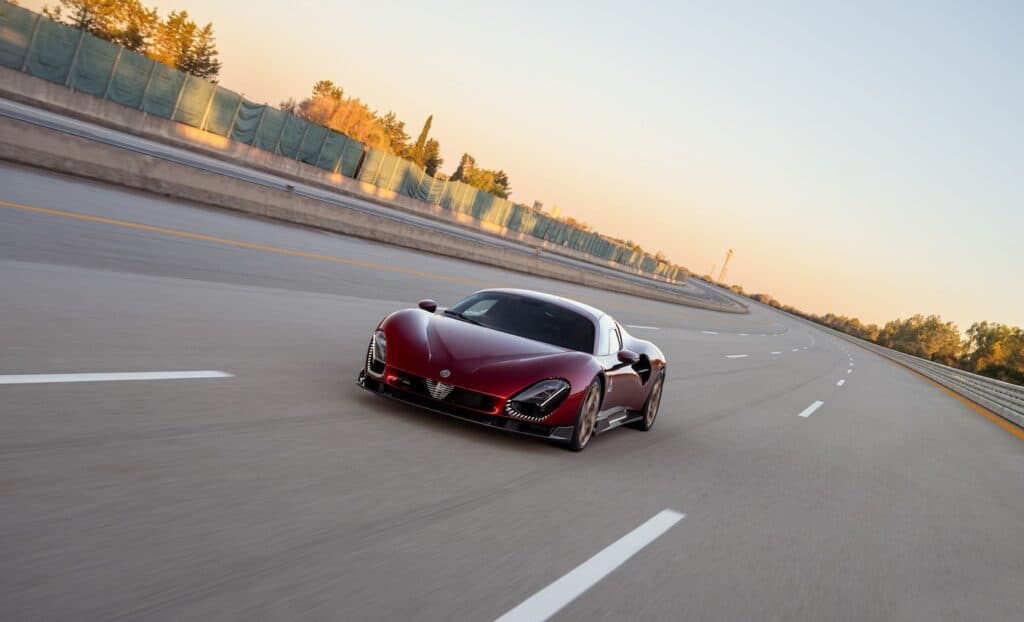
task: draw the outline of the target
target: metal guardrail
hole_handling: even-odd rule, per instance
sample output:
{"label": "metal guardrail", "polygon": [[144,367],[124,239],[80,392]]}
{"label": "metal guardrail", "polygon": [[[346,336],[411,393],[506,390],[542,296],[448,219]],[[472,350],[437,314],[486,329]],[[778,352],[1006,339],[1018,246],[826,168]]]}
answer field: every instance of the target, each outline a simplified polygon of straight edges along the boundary
{"label": "metal guardrail", "polygon": [[971,400],[1017,425],[1024,428],[1024,386],[1015,385],[943,365],[932,361],[893,350],[830,328],[815,324],[818,327],[828,331],[845,340],[856,344],[902,365]]}

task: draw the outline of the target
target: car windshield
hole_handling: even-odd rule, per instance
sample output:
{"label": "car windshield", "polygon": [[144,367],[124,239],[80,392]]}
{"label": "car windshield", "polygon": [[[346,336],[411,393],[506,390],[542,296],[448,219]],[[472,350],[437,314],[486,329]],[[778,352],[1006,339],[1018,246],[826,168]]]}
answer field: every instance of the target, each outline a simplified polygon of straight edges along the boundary
{"label": "car windshield", "polygon": [[490,328],[572,350],[593,353],[595,339],[594,324],[590,319],[569,309],[542,300],[521,295],[501,292],[483,292],[471,296],[461,301],[446,311],[449,315]]}

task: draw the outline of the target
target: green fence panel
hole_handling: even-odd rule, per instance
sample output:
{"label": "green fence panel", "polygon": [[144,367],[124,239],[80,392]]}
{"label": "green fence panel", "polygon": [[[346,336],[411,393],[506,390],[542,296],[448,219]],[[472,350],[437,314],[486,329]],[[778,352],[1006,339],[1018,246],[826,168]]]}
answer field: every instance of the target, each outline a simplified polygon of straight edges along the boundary
{"label": "green fence panel", "polygon": [[236,115],[240,112],[241,96],[231,91],[218,86],[215,91],[206,120],[205,130],[221,136],[228,136],[232,129],[232,125],[237,123]]}
{"label": "green fence panel", "polygon": [[9,4],[5,2],[0,2],[0,65],[14,69],[20,70],[24,64],[28,48],[37,19],[44,19],[36,14],[23,8]]}
{"label": "green fence panel", "polygon": [[299,148],[299,160],[308,164],[319,166],[318,162],[326,137],[328,133],[328,129],[320,125],[309,123]]}
{"label": "green fence panel", "polygon": [[407,164],[401,174],[401,183],[396,184],[396,191],[406,196],[420,200],[425,200],[427,196],[429,188],[429,182],[433,179],[425,175],[425,170],[417,164],[406,160]]}
{"label": "green fence panel", "polygon": [[362,166],[359,171],[358,179],[364,182],[374,184],[384,163],[386,153],[380,150],[371,147],[367,152]]}
{"label": "green fence panel", "polygon": [[520,227],[522,222],[523,206],[517,204],[513,204],[510,210],[508,219],[506,226],[510,229],[516,231],[520,231]]}
{"label": "green fence panel", "polygon": [[248,145],[257,146],[258,133],[261,127],[261,121],[267,106],[253,103],[243,98],[234,117],[234,122],[231,128],[231,139]]}
{"label": "green fence panel", "polygon": [[381,174],[377,181],[377,185],[385,190],[396,191],[400,188],[404,178],[403,175],[407,169],[408,161],[391,154],[386,154],[385,159],[385,164],[381,170]]}
{"label": "green fence panel", "polygon": [[360,163],[362,160],[364,152],[364,143],[350,138],[348,138],[343,150],[340,168],[339,172],[343,175],[349,177],[355,177],[356,173],[360,170]]}
{"label": "green fence panel", "polygon": [[52,82],[64,84],[67,78],[69,69],[80,39],[82,35],[82,31],[55,22],[48,19],[41,18],[25,64],[25,71],[31,75]]}
{"label": "green fence panel", "polygon": [[429,183],[425,200],[430,203],[435,205],[439,204],[442,193],[448,184],[447,180],[438,179],[427,175],[426,179]]}
{"label": "green fence panel", "polygon": [[316,165],[324,170],[335,171],[338,167],[347,138],[346,136],[337,132],[332,130],[328,130],[324,139],[318,161]]}
{"label": "green fence panel", "polygon": [[288,114],[272,107],[266,106],[258,125],[258,130],[256,140],[253,146],[255,146],[263,150],[276,153],[278,142],[281,137],[287,115]]}
{"label": "green fence panel", "polygon": [[185,78],[185,74],[172,67],[156,62],[153,67],[147,84],[144,88],[144,95],[141,109],[145,112],[160,117],[170,119],[174,112]]}
{"label": "green fence panel", "polygon": [[212,99],[216,86],[206,80],[189,75],[183,85],[173,120],[198,128],[202,128],[208,110],[212,105]]}
{"label": "green fence panel", "polygon": [[68,84],[73,89],[98,97],[104,97],[120,47],[91,35],[86,34],[79,45],[77,58],[73,64]]}
{"label": "green fence panel", "polygon": [[298,159],[299,151],[306,132],[310,125],[309,122],[287,113],[284,113],[284,124],[277,147],[277,152],[286,157],[293,159]]}
{"label": "green fence panel", "polygon": [[107,99],[122,105],[138,109],[142,103],[143,94],[151,71],[156,63],[151,59],[123,48],[116,62],[116,67],[106,95]]}
{"label": "green fence panel", "polygon": [[458,187],[458,182],[454,182],[448,181],[442,190],[439,199],[438,204],[445,209],[452,209],[453,200],[454,194]]}

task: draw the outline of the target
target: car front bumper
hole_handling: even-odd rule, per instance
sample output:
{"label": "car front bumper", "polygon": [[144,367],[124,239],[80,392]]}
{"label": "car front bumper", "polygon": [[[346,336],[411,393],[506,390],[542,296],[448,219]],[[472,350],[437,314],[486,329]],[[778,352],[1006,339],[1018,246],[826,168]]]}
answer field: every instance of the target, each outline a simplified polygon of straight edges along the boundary
{"label": "car front bumper", "polygon": [[365,369],[360,372],[356,382],[358,386],[374,393],[430,411],[506,432],[560,442],[567,442],[571,440],[574,430],[573,426],[549,426],[481,413],[390,386],[368,374]]}

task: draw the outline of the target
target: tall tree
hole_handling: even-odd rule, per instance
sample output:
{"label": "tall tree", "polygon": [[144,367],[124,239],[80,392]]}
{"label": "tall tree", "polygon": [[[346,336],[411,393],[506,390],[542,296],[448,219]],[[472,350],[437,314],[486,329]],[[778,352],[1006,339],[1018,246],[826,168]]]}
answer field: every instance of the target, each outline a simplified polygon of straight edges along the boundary
{"label": "tall tree", "polygon": [[114,0],[59,0],[59,4],[52,8],[44,5],[43,14],[56,21],[62,22],[106,40],[111,40],[116,8]]}
{"label": "tall tree", "polygon": [[216,82],[222,65],[218,58],[219,53],[216,47],[212,23],[208,23],[199,29],[192,42],[185,57],[180,61],[178,68],[195,76]]}
{"label": "tall tree", "polygon": [[313,97],[322,96],[337,100],[341,100],[344,95],[344,89],[336,85],[330,80],[319,80],[314,85],[312,91]]}
{"label": "tall tree", "polygon": [[409,150],[409,137],[405,131],[405,123],[397,119],[396,113],[390,111],[382,116],[378,116],[378,120],[386,135],[390,146],[390,152],[401,157],[407,157]]}
{"label": "tall tree", "polygon": [[422,167],[425,163],[425,151],[429,133],[432,123],[432,115],[430,115],[425,122],[420,134],[410,153],[410,158]]}
{"label": "tall tree", "polygon": [[424,166],[427,174],[434,177],[444,161],[440,153],[440,148],[439,141],[433,138],[428,140],[425,147]]}
{"label": "tall tree", "polygon": [[463,181],[469,173],[471,173],[475,168],[475,159],[467,153],[464,153],[460,159],[460,161],[456,169],[450,178],[451,181]]}

